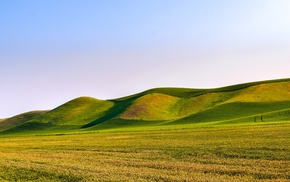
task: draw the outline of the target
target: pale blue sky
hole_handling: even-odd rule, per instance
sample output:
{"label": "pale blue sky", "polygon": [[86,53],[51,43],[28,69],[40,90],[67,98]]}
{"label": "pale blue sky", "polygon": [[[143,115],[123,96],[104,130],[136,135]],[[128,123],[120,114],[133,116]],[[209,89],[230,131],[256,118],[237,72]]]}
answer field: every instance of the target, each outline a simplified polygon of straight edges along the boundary
{"label": "pale blue sky", "polygon": [[217,87],[246,82],[290,77],[290,0],[284,0],[138,0],[14,0],[0,0],[0,80],[1,84],[0,105],[0,117],[7,117],[24,112],[39,109],[51,109],[71,99],[85,95],[103,99],[110,99],[128,95],[156,87],[177,87],[206,88]]}

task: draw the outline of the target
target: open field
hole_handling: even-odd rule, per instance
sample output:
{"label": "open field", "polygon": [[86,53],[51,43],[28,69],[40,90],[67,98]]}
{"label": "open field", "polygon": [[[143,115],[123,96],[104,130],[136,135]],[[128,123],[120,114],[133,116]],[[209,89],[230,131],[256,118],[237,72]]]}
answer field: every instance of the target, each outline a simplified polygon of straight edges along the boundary
{"label": "open field", "polygon": [[249,83],[213,89],[159,88],[112,100],[100,100],[88,97],[79,97],[49,111],[32,111],[9,118],[0,121],[0,181],[290,181],[290,79]]}
{"label": "open field", "polygon": [[137,131],[124,131],[83,133],[66,135],[42,135],[13,136],[1,135],[0,140],[0,181],[6,181],[114,181],[239,181],[290,181],[290,123],[286,122],[282,124],[218,127],[207,128],[161,129]]}

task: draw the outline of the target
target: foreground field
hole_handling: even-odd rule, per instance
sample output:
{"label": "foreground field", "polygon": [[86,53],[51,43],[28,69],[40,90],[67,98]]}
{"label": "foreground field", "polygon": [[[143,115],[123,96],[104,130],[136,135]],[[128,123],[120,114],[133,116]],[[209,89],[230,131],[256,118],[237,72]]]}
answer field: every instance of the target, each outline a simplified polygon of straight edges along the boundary
{"label": "foreground field", "polygon": [[196,128],[143,131],[125,131],[105,132],[85,133],[65,135],[28,136],[13,136],[1,135],[0,140],[0,181],[6,181],[150,181],[275,181],[290,181],[290,124],[285,123],[277,125],[236,126],[205,128]]}

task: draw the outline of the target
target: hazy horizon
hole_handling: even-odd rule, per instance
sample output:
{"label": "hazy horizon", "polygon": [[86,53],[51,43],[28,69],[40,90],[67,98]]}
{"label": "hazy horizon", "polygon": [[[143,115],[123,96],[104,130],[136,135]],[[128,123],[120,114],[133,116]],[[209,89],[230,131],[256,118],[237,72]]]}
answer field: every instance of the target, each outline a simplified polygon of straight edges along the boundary
{"label": "hazy horizon", "polygon": [[96,1],[92,0],[79,1],[75,0],[45,0],[41,1],[31,0],[17,0],[13,1],[3,0],[0,4],[0,61],[1,98],[0,107],[0,118],[10,117],[27,111],[52,109],[72,99],[82,96],[89,96],[101,99],[111,99],[125,96],[153,88],[160,87],[213,88],[248,82],[286,78],[290,78],[290,20],[290,1],[284,0],[245,0],[241,1],[219,0],[194,1],[190,0],[149,0],[143,1],[123,0],[119,1],[107,0]]}

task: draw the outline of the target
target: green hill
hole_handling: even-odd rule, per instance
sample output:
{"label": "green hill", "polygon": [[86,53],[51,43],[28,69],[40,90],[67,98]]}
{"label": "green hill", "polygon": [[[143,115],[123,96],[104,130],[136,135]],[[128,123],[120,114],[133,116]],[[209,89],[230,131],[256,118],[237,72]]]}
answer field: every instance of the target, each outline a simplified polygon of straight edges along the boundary
{"label": "green hill", "polygon": [[33,111],[25,113],[6,119],[4,119],[0,120],[0,131],[4,131],[6,130],[22,124],[34,118],[47,112],[48,111]]}
{"label": "green hill", "polygon": [[66,125],[79,127],[84,125],[91,121],[96,119],[102,117],[108,109],[114,105],[113,102],[109,101],[99,100],[94,98],[86,97],[81,97],[76,99],[75,99],[64,104],[52,110],[45,114],[31,120],[30,122],[36,122],[47,123],[51,125]]}
{"label": "green hill", "polygon": [[108,109],[114,105],[114,103],[110,101],[99,100],[94,98],[88,97],[81,97],[70,101],[46,113],[33,118],[20,125],[5,131],[5,133],[24,131],[39,130],[45,132],[45,130],[53,130],[51,131],[60,130],[66,130],[79,129],[84,125],[93,121],[105,115],[105,113]]}
{"label": "green hill", "polygon": [[[214,117],[214,120],[228,119],[252,114],[256,114],[275,110],[284,109],[290,107],[288,101],[290,101],[290,84],[289,80],[280,80],[276,82],[271,81],[251,83],[216,89],[193,90],[183,89],[178,90],[169,88],[151,90],[144,94],[137,95],[129,108],[119,116],[123,119],[146,120],[174,120],[178,119],[185,120],[189,120],[193,121],[201,117],[196,117],[204,114],[205,112],[206,117],[200,121],[210,121],[209,117]],[[209,113],[216,113],[218,109],[226,117],[218,117]],[[233,110],[237,112],[232,114]]]}
{"label": "green hill", "polygon": [[198,124],[199,125],[244,124],[252,124],[262,122],[271,122],[290,121],[290,116],[289,112],[290,106],[290,79],[282,79],[280,80],[274,80],[241,84],[226,87],[211,89],[166,88],[160,88],[152,89],[132,95],[112,100],[100,100],[88,97],[81,97],[68,102],[48,112],[24,114],[7,119],[0,122],[0,130],[5,133],[29,131],[38,131],[42,132],[55,131],[75,131],[124,128],[137,127],[164,127],[180,125],[181,126]]}

